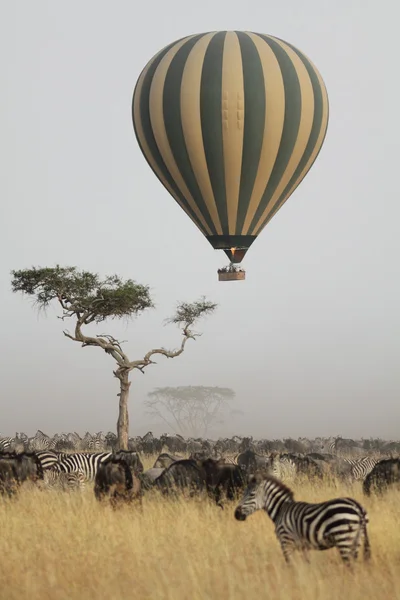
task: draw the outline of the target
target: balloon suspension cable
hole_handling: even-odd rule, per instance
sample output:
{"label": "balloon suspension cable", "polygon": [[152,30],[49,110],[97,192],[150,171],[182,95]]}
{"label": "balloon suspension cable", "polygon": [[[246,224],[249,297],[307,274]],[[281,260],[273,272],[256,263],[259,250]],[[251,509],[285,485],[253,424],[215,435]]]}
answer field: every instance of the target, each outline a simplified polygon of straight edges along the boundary
{"label": "balloon suspension cable", "polygon": [[219,269],[218,270],[218,277],[219,281],[226,281],[245,280],[245,270],[241,266],[236,263],[230,262],[230,264]]}

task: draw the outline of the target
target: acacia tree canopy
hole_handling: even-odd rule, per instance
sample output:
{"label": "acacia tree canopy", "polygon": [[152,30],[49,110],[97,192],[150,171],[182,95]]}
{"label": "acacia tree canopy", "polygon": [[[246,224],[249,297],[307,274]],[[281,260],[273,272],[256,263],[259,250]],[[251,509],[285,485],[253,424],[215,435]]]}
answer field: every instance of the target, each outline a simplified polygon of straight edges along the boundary
{"label": "acacia tree canopy", "polygon": [[101,280],[98,274],[85,271],[80,271],[75,267],[62,267],[58,266],[51,268],[34,268],[10,272],[12,276],[12,291],[24,293],[35,298],[35,304],[42,309],[46,309],[53,300],[58,300],[65,312],[64,317],[76,315],[85,325],[94,322],[100,323],[108,318],[117,319],[133,317],[148,308],[154,308],[148,286],[139,284],[130,279],[124,281],[117,275],[108,276]]}
{"label": "acacia tree canopy", "polygon": [[64,331],[64,335],[71,340],[81,343],[82,347],[99,347],[116,360],[117,367],[112,373],[120,380],[118,434],[120,448],[127,449],[129,421],[127,408],[130,384],[129,375],[132,370],[137,369],[143,373],[145,368],[154,363],[153,355],[161,355],[167,358],[175,358],[184,352],[185,345],[189,339],[195,339],[199,334],[192,331],[191,327],[202,317],[213,313],[217,305],[203,297],[192,303],[182,302],[177,305],[175,313],[167,322],[177,324],[181,328],[182,336],[180,347],[174,350],[168,350],[162,347],[150,349],[141,359],[131,360],[123,350],[120,342],[111,335],[107,334],[89,336],[82,331],[83,327],[92,323],[100,324],[107,319],[131,319],[147,309],[154,307],[148,286],[139,284],[130,279],[124,281],[117,275],[108,276],[103,279],[97,274],[81,270],[74,266],[64,267],[57,266],[52,268],[33,268],[11,272],[12,278],[12,292],[20,292],[34,298],[34,302],[39,309],[45,310],[52,301],[57,301],[62,310],[61,320],[71,318],[75,323],[74,332]]}
{"label": "acacia tree canopy", "polygon": [[233,414],[228,402],[235,398],[235,392],[229,388],[200,386],[183,386],[179,387],[169,387],[157,388],[148,394],[148,398],[145,402],[148,412],[152,417],[161,419],[174,431],[186,436],[199,437],[205,437],[213,424],[221,422],[227,413]]}

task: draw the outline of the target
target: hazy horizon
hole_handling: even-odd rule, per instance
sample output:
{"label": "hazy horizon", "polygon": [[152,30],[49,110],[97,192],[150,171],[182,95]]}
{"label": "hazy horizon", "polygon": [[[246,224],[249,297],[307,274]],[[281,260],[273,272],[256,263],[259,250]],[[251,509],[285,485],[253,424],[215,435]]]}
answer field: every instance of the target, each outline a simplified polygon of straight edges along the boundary
{"label": "hazy horizon", "polygon": [[[61,330],[72,325],[59,320],[56,304],[39,316],[28,299],[10,291],[10,270],[36,266],[73,265],[105,275],[114,273],[150,286],[157,307],[130,323],[110,321],[92,330],[126,340],[126,353],[135,360],[155,346],[178,347],[181,338],[178,327],[163,324],[179,300],[193,301],[203,295],[219,304],[216,314],[199,323],[200,339],[188,342],[184,355],[172,360],[160,359],[144,373],[133,372],[130,403],[130,436],[167,430],[149,419],[143,403],[151,389],[166,386],[199,385],[230,387],[237,393],[232,407],[245,413],[217,429],[212,437],[237,434],[268,438],[332,436],[400,439],[397,423],[400,419],[400,290],[398,275],[400,205],[396,199],[400,117],[395,107],[398,98],[396,28],[393,4],[354,0],[332,4],[315,0],[289,1],[271,7],[249,0],[245,12],[239,2],[203,2],[188,9],[181,0],[140,5],[140,14],[131,2],[75,1],[64,4],[41,0],[3,3],[0,14],[2,94],[0,116],[2,138],[0,294],[2,299],[1,436],[23,432],[116,431],[118,382],[113,376],[114,361],[98,349],[83,348],[64,337]],[[330,100],[330,119],[326,140],[318,159],[302,183],[254,243],[243,262],[247,274],[245,282],[219,283],[216,270],[228,262],[223,252],[215,252],[153,174],[140,151],[132,128],[131,101],[136,80],[148,60],[166,44],[191,33],[223,29],[260,31],[289,41],[311,58],[324,78]]]}

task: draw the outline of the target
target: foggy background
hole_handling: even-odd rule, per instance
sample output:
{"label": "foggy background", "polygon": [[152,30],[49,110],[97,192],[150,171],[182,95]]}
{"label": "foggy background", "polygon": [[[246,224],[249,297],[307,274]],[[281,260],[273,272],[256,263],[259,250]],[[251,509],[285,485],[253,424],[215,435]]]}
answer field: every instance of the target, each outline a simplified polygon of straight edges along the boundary
{"label": "foggy background", "polygon": [[[245,413],[215,430],[212,436],[238,434],[269,438],[328,435],[400,438],[400,328],[398,159],[400,154],[399,131],[398,24],[395,2],[364,0],[290,0],[278,3],[203,0],[191,3],[180,0],[145,2],[86,0],[1,2],[0,14],[1,132],[0,295],[1,301],[0,434],[73,431],[116,431],[118,382],[112,375],[114,361],[97,348],[83,348],[64,337],[57,305],[40,317],[28,299],[10,292],[10,270],[38,266],[73,265],[105,275],[114,273],[150,285],[157,307],[130,323],[107,322],[95,331],[130,340],[124,347],[131,359],[141,358],[153,346],[177,347],[182,339],[178,327],[162,325],[179,300],[193,301],[203,294],[220,305],[216,313],[198,325],[204,336],[187,344],[184,356],[171,360],[159,358],[144,374],[133,371],[130,404],[130,435],[166,431],[148,418],[142,403],[156,386],[200,385],[233,387],[237,397],[231,408]],[[218,283],[216,270],[228,262],[224,253],[213,249],[152,173],[140,151],[132,128],[131,103],[134,86],[143,66],[163,46],[187,34],[222,29],[240,29],[272,34],[290,42],[310,57],[324,77],[330,100],[330,120],[325,144],[309,174],[250,249],[243,265],[247,272],[246,282]]]}

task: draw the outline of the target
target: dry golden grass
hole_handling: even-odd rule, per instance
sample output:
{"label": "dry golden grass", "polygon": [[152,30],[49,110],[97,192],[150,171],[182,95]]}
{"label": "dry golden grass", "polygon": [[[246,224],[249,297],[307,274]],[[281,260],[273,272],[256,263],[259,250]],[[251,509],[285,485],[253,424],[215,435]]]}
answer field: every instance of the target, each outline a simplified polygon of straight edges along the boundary
{"label": "dry golden grass", "polygon": [[370,518],[369,532],[372,549],[372,561],[367,565],[360,562],[351,574],[341,563],[336,550],[310,553],[310,565],[297,559],[290,569],[285,564],[269,518],[262,512],[256,513],[245,522],[238,522],[233,518],[234,503],[223,511],[206,500],[167,501],[150,494],[144,498],[142,513],[134,508],[125,508],[114,512],[107,506],[98,506],[91,489],[71,494],[22,489],[19,498],[12,502],[0,500],[0,598],[7,600],[103,600],[135,599],[196,600],[269,598],[273,600],[341,600],[400,599],[400,547],[398,495],[389,493],[383,500],[363,498],[360,485],[349,488],[305,484],[295,487],[295,498],[310,501],[320,501],[340,495],[351,495],[366,505]]}

